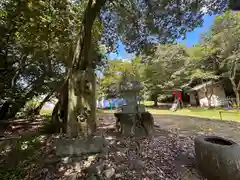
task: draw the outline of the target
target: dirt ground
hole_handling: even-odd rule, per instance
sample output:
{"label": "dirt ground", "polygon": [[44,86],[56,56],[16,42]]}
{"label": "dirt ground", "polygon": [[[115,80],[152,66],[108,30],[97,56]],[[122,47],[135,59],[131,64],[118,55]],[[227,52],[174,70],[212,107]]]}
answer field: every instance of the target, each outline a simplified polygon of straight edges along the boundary
{"label": "dirt ground", "polygon": [[[168,131],[172,131],[177,133],[180,137],[191,137],[191,140],[192,139],[198,135],[203,135],[201,134],[210,135],[215,135],[230,139],[238,143],[240,143],[240,123],[236,122],[229,121],[225,121],[209,119],[192,117],[167,115],[154,115],[155,123],[155,124]],[[196,179],[200,178],[195,174],[197,174],[195,168],[191,169],[193,171],[189,171],[188,167],[184,166],[184,163],[187,162],[186,159],[182,158],[185,156],[179,156],[179,161],[176,162],[181,164],[179,170],[180,171],[184,173],[186,172],[190,172],[183,179]],[[191,143],[193,143],[192,140]]]}
{"label": "dirt ground", "polygon": [[[194,180],[203,179],[197,172],[195,167],[194,156],[194,151],[193,140],[196,136],[205,134],[206,135],[215,135],[230,139],[240,144],[240,123],[237,122],[209,119],[194,117],[185,116],[167,115],[154,115],[155,125],[155,133],[154,137],[157,139],[161,139],[165,138],[169,136],[174,136],[175,140],[179,143],[182,148],[175,150],[179,152],[172,153],[175,158],[172,162],[175,163],[176,170],[179,172],[180,179],[187,180]],[[113,117],[110,115],[105,115],[105,117],[110,119]],[[163,131],[168,132],[163,135]]]}
{"label": "dirt ground", "polygon": [[14,179],[12,175],[17,176],[16,180],[22,179],[27,180],[35,179],[52,180],[60,179],[65,180],[69,179],[73,180],[82,179],[92,180],[101,179],[127,179],[146,180],[150,179],[159,180],[199,180],[203,179],[196,171],[194,159],[194,151],[193,140],[195,136],[202,134],[212,134],[222,136],[233,140],[239,143],[240,127],[240,123],[180,116],[164,115],[154,115],[155,123],[155,132],[153,138],[133,138],[135,137],[124,138],[115,132],[115,118],[110,114],[103,114],[99,117],[98,130],[109,141],[108,152],[92,155],[87,155],[80,157],[71,157],[61,158],[56,156],[55,149],[55,141],[60,137],[56,134],[52,135],[41,134],[38,130],[45,118],[37,117],[28,121],[21,120],[15,121],[9,126],[0,141],[1,152],[0,157],[0,179]]}
{"label": "dirt ground", "polygon": [[240,123],[231,121],[218,120],[202,118],[185,116],[167,115],[154,115],[155,123],[157,125],[166,130],[169,130],[174,129],[180,133],[181,135],[188,136],[194,136],[204,134],[209,134],[221,136],[235,141],[240,144]]}

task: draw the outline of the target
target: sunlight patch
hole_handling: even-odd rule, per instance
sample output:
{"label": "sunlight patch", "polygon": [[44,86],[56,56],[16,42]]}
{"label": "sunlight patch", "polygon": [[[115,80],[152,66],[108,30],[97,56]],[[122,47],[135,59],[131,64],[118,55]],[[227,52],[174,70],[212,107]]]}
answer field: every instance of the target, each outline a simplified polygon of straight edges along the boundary
{"label": "sunlight patch", "polygon": [[44,135],[42,135],[36,138],[39,142],[43,143],[46,139],[46,136]]}
{"label": "sunlight patch", "polygon": [[24,141],[21,145],[21,150],[26,150],[29,146],[29,141]]}

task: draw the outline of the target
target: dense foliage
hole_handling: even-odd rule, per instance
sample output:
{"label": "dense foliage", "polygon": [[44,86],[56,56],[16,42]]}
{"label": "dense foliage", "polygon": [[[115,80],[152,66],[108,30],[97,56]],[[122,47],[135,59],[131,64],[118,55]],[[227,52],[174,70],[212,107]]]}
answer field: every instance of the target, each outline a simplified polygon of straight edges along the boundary
{"label": "dense foliage", "polygon": [[146,98],[156,101],[158,97],[175,88],[180,88],[185,85],[195,82],[194,85],[202,83],[211,80],[215,81],[224,80],[229,80],[233,87],[229,87],[235,94],[236,99],[239,105],[240,76],[239,61],[240,50],[239,48],[240,40],[239,42],[240,34],[240,13],[238,12],[227,11],[223,14],[216,17],[213,25],[209,31],[205,33],[200,43],[190,48],[188,48],[180,44],[164,44],[166,45],[159,44],[151,47],[151,53],[144,53],[138,58],[146,61],[144,65],[139,61],[126,62],[122,61],[112,61],[109,66],[105,71],[102,81],[102,87],[106,87],[113,82],[117,82],[121,75],[121,73],[115,73],[127,71],[129,73],[133,73],[133,66],[139,65],[136,77],[144,83]]}
{"label": "dense foliage", "polygon": [[[0,95],[0,99],[10,101],[13,106],[11,110],[13,115],[29,100],[36,96],[44,94],[51,94],[56,91],[62,84],[68,69],[71,65],[74,49],[76,45],[77,37],[85,4],[70,2],[66,0],[56,1],[14,1],[0,1],[0,34],[1,38],[0,43],[0,74],[1,78],[0,87],[1,90]],[[93,48],[92,59],[98,64],[99,59],[104,59],[101,48],[97,46]],[[93,38],[98,39],[102,28],[100,23],[96,22],[94,26]]]}
{"label": "dense foliage", "polygon": [[[226,0],[213,0],[210,4],[208,0],[199,1],[185,0],[187,1],[178,0],[174,1],[164,0],[160,2],[155,0],[143,1],[132,0],[116,1],[100,0],[96,1],[90,0],[77,1],[59,0],[55,1],[51,0],[46,1],[40,0],[33,1],[17,0],[5,0],[0,2],[0,33],[1,37],[0,44],[0,75],[2,79],[0,83],[1,92],[0,93],[1,99],[7,99],[11,102],[12,106],[11,110],[13,115],[30,99],[41,94],[50,94],[57,91],[65,101],[60,103],[62,109],[66,111],[64,117],[72,120],[72,126],[76,127],[74,124],[86,109],[90,113],[88,117],[84,115],[85,118],[94,121],[95,82],[94,71],[101,70],[104,64],[105,53],[114,51],[117,46],[117,42],[120,40],[126,45],[127,51],[145,55],[151,52],[153,46],[158,43],[164,44],[174,42],[177,38],[184,37],[187,32],[202,24],[202,18],[205,13],[212,14],[220,13],[226,10],[227,6]],[[151,90],[150,96],[154,96],[155,100],[158,92],[163,88],[172,87],[174,83],[180,83],[183,69],[179,69],[176,65],[177,62],[182,65],[186,64],[188,60],[182,58],[186,53],[184,47],[176,45],[162,45],[156,49],[164,54],[154,54],[153,59],[160,59],[156,62],[155,60],[147,62],[147,69],[143,70],[142,66],[139,59],[132,63],[130,67],[133,76],[144,81],[147,88]],[[168,53],[167,48],[172,48],[170,58],[162,59],[163,56],[167,56]],[[154,82],[150,82],[151,78],[148,71],[154,71]],[[160,72],[155,71],[157,66],[161,66],[164,71]],[[65,95],[62,92],[62,87],[66,87]],[[160,80],[155,76],[161,76],[165,78]],[[173,82],[168,82],[169,77]],[[84,78],[90,78],[89,82]],[[114,76],[116,80],[120,77]],[[141,73],[137,72],[141,68]]]}

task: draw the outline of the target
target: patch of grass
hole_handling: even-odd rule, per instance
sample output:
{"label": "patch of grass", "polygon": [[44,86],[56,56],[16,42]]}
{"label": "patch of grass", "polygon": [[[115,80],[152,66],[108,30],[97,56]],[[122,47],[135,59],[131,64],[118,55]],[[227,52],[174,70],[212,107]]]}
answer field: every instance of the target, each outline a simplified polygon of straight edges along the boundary
{"label": "patch of grass", "polygon": [[194,108],[190,108],[180,109],[174,112],[167,110],[157,109],[147,108],[147,110],[153,114],[161,114],[178,115],[189,116],[206,118],[213,119],[221,119],[220,116],[219,111],[222,111],[222,118],[223,120],[236,121],[240,121],[240,111],[236,110],[228,110],[221,108],[223,109],[218,108],[214,109]]}
{"label": "patch of grass", "polygon": [[48,116],[48,117],[52,116],[52,113],[53,109],[41,109],[40,114],[42,116]]}
{"label": "patch of grass", "polygon": [[153,106],[154,105],[154,101],[141,101],[140,104],[144,104],[146,106]]}
{"label": "patch of grass", "polygon": [[98,109],[97,112],[97,114],[101,114],[99,115],[103,114],[108,113],[106,114],[111,113],[115,113],[116,111],[117,110],[104,109]]}

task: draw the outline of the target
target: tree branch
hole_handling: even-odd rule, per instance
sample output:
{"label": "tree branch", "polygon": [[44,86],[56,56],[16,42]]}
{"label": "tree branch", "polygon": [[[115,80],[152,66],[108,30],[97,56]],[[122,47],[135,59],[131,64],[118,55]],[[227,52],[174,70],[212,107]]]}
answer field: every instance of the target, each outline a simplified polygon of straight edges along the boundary
{"label": "tree branch", "polygon": [[91,41],[92,35],[92,30],[93,24],[103,5],[105,4],[106,0],[97,0],[93,5],[93,0],[89,0],[87,7],[84,13],[84,17],[82,23],[82,28],[80,33],[79,43],[81,44],[78,44],[80,49],[79,56],[78,54],[76,65],[77,69],[81,69],[84,70],[88,67],[87,66],[91,65],[91,62],[87,62],[89,61],[89,54],[91,47],[92,39]]}
{"label": "tree branch", "polygon": [[12,79],[12,84],[11,82],[12,89],[16,84],[17,78],[18,78],[20,74],[28,64],[25,63],[26,60],[28,55],[24,55],[21,59],[19,63],[20,63],[19,67],[16,71],[15,74]]}
{"label": "tree branch", "polygon": [[[119,11],[119,9],[118,5],[125,11],[126,11],[130,18],[133,23],[136,24],[136,19],[137,19],[134,13],[131,13],[133,12],[129,10],[121,3],[119,1],[117,5],[115,2],[116,1],[110,1],[111,4],[115,7],[117,11]],[[125,18],[127,16],[122,14],[122,16],[120,16]],[[122,11],[119,12],[120,14],[121,12]],[[127,18],[126,20],[128,20]]]}
{"label": "tree branch", "polygon": [[238,91],[240,88],[240,79],[237,86]]}

